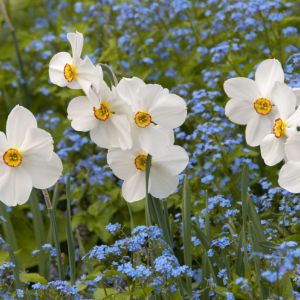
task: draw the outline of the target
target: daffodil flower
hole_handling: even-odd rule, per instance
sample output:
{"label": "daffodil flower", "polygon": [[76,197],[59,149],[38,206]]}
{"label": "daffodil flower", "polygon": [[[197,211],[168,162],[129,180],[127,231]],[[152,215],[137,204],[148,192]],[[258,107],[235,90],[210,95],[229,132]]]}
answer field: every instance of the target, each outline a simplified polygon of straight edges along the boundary
{"label": "daffodil flower", "polygon": [[71,121],[71,126],[77,131],[88,132],[89,130],[91,139],[100,147],[108,149],[113,147],[117,147],[125,150],[132,147],[131,130],[130,123],[128,119],[129,109],[128,105],[119,98],[114,87],[111,89],[103,82],[100,86],[98,93],[91,88],[90,89],[86,96],[75,97],[69,104],[67,111],[68,113],[68,117]]}
{"label": "daffodil flower", "polygon": [[72,89],[82,89],[86,92],[88,91],[90,86],[93,85],[94,88],[98,89],[99,84],[103,81],[103,74],[102,70],[100,66],[94,66],[90,59],[86,56],[84,59],[80,59],[83,46],[83,35],[78,32],[74,33],[68,33],[67,37],[71,45],[72,51],[72,56],[66,52],[60,52],[53,56],[49,64],[49,76],[52,83],[57,85],[61,87],[68,87]]}
{"label": "daffodil flower", "polygon": [[153,155],[160,154],[171,143],[168,132],[182,125],[186,118],[187,114],[186,102],[180,97],[171,93],[157,84],[146,84],[140,79],[135,77],[130,79],[124,78],[120,81],[116,88],[118,93],[123,100],[125,102],[129,104],[131,108],[131,113],[130,118],[133,129],[133,135],[137,136],[140,143],[147,153]]}
{"label": "daffodil flower", "polygon": [[255,75],[255,80],[242,77],[233,78],[224,82],[224,89],[227,95],[231,98],[227,103],[225,109],[226,116],[234,123],[242,125],[246,125],[246,141],[251,146],[259,146],[266,135],[270,133],[273,127],[273,122],[278,110],[274,102],[272,90],[276,82],[284,82],[284,73],[279,61],[275,59],[267,59],[260,64],[257,69]]}
{"label": "daffodil flower", "polygon": [[[142,199],[146,196],[145,181],[146,165],[148,153],[143,150],[139,147],[133,147],[131,150],[123,151],[119,149],[112,149],[108,150],[107,161],[113,172],[116,176],[124,181],[122,187],[122,193],[125,200],[129,202],[134,202]],[[178,175],[185,169],[188,163],[188,156],[186,152],[182,147],[174,145],[169,145],[165,153],[157,156],[152,156],[149,181],[149,193],[155,197],[160,199],[165,198],[176,191],[179,181]]]}
{"label": "daffodil flower", "polygon": [[300,107],[295,111],[296,101],[296,96],[291,88],[289,88],[286,84],[277,82],[272,90],[272,94],[271,97],[278,110],[278,115],[274,121],[273,126],[272,133],[268,134],[263,140],[260,146],[262,156],[264,160],[267,165],[272,166],[280,162],[285,156],[285,145],[287,141],[291,136],[297,132],[297,128],[300,124]]}
{"label": "daffodil flower", "polygon": [[47,189],[56,183],[62,172],[62,163],[59,157],[53,151],[53,141],[51,135],[42,129],[37,128],[37,123],[35,118],[29,110],[21,106],[17,105],[11,112],[8,117],[6,127],[6,134],[0,131],[0,201],[9,206],[14,206],[18,204],[23,204],[28,201],[32,188],[43,189]]}
{"label": "daffodil flower", "polygon": [[278,182],[280,186],[290,192],[295,193],[300,193],[300,150],[299,152],[300,146],[300,132],[296,132],[298,133],[292,135],[287,141],[285,146],[285,150],[287,161],[282,167],[279,173],[279,177]]}

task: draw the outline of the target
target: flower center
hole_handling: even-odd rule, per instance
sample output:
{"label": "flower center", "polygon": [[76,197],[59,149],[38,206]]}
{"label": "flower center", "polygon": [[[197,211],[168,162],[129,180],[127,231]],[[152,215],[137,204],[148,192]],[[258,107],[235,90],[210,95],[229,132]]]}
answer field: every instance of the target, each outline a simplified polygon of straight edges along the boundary
{"label": "flower center", "polygon": [[151,115],[145,112],[137,112],[135,115],[134,119],[137,126],[142,127],[140,128],[145,128],[150,125],[152,120]]}
{"label": "flower center", "polygon": [[272,104],[270,100],[266,98],[258,98],[254,103],[254,108],[258,114],[264,115],[268,115],[272,110]]}
{"label": "flower center", "polygon": [[66,64],[64,68],[64,75],[65,79],[69,82],[72,82],[75,78],[76,80],[77,74],[76,67],[74,65]]}
{"label": "flower center", "polygon": [[284,134],[285,136],[287,126],[285,122],[282,119],[278,118],[277,120],[276,118],[273,128],[273,132],[276,138],[279,138],[283,136]]}
{"label": "flower center", "polygon": [[96,109],[95,107],[93,108],[94,112],[94,114],[95,118],[101,121],[106,121],[109,117],[111,114],[111,112],[108,104],[106,103],[101,103],[100,108]]}
{"label": "flower center", "polygon": [[19,149],[10,148],[4,153],[3,158],[4,163],[10,167],[17,167],[21,165],[23,156],[22,155],[21,151],[17,150]]}
{"label": "flower center", "polygon": [[135,159],[135,165],[137,169],[141,171],[145,171],[146,167],[147,159],[147,155],[143,154],[138,155]]}

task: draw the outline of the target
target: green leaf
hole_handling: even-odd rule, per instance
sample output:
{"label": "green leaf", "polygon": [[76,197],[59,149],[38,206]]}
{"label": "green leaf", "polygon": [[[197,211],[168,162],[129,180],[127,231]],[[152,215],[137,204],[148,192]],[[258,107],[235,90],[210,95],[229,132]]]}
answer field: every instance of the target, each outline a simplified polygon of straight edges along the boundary
{"label": "green leaf", "polygon": [[20,273],[20,281],[24,283],[40,283],[44,284],[48,282],[47,281],[44,277],[37,273]]}
{"label": "green leaf", "polygon": [[293,291],[293,287],[291,281],[290,276],[287,272],[279,282],[280,294],[283,298],[283,299],[288,300],[293,300],[294,298]]}

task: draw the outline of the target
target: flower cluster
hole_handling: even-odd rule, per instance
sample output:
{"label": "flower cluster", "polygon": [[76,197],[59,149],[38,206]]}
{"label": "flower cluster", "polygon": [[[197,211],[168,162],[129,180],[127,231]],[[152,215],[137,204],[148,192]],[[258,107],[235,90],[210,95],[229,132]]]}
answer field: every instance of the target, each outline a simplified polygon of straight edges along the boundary
{"label": "flower cluster", "polygon": [[[153,290],[157,293],[174,293],[177,289],[175,282],[184,276],[192,276],[192,272],[190,268],[184,265],[180,265],[178,260],[163,238],[161,230],[155,226],[138,226],[132,230],[131,236],[120,239],[110,246],[106,245],[96,246],[86,255],[85,259],[91,260],[95,260],[105,266],[104,270],[96,276],[93,282],[98,284],[100,282],[105,285],[112,286],[123,291],[126,287],[125,283],[129,281],[141,288],[147,287],[143,293],[147,293],[146,289]],[[153,264],[147,263],[154,257]],[[83,280],[82,284],[87,284]]]}
{"label": "flower cluster", "polygon": [[300,112],[299,99],[295,91],[284,82],[284,72],[279,61],[275,59],[267,59],[260,64],[255,73],[255,80],[242,77],[232,78],[224,82],[224,89],[227,95],[231,98],[227,103],[225,109],[225,113],[232,122],[246,126],[246,141],[251,146],[256,146],[260,145],[261,154],[266,164],[272,166],[280,162],[284,159],[286,162],[279,172],[279,185],[289,191],[295,193],[300,192],[300,158],[298,149],[300,148],[300,133],[296,130],[300,123]]}
{"label": "flower cluster", "polygon": [[149,193],[158,198],[165,198],[176,191],[179,180],[178,174],[184,170],[188,162],[188,155],[182,147],[174,145],[174,135],[173,130],[185,122],[187,111],[185,101],[180,97],[157,84],[147,84],[141,79],[136,77],[130,78],[122,78],[120,82],[110,88],[103,79],[103,73],[100,65],[94,66],[88,56],[84,60],[80,59],[83,46],[83,35],[77,32],[67,34],[72,50],[72,55],[62,52],[55,55],[51,60],[49,66],[49,74],[51,82],[62,87],[66,86],[72,89],[81,88],[86,95],[74,98],[69,104],[67,110],[72,128],[77,131],[89,132],[92,141],[100,147],[108,149],[107,160],[109,165],[116,176],[124,181],[122,188],[123,197],[129,202],[137,201],[143,199],[146,193],[145,180],[147,160],[151,158],[151,170],[149,180]]}

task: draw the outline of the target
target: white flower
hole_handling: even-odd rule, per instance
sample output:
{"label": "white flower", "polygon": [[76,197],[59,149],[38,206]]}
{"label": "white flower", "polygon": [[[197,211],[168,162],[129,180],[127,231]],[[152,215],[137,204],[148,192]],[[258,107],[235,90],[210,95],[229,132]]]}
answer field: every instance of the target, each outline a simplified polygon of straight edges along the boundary
{"label": "white flower", "polygon": [[[124,181],[122,187],[122,193],[125,200],[129,202],[137,201],[142,199],[146,196],[145,181],[145,173],[147,157],[148,154],[138,147],[133,147],[133,150],[124,151],[117,149],[111,149],[108,151],[107,160],[110,167],[115,175]],[[157,198],[165,198],[176,191],[179,180],[178,174],[182,172],[186,167],[188,163],[188,156],[186,152],[182,147],[174,145],[169,145],[164,155],[152,156],[149,181],[149,193]]]}
{"label": "white flower", "polygon": [[284,164],[279,173],[279,177],[278,182],[281,187],[293,193],[300,193],[300,150],[299,152],[300,146],[300,132],[293,135],[288,139],[286,143],[285,150],[288,162]]}
{"label": "white flower", "polygon": [[278,110],[278,115],[274,121],[273,126],[273,132],[267,135],[263,140],[260,146],[261,150],[261,154],[266,164],[270,166],[274,165],[280,162],[285,156],[285,144],[288,138],[297,132],[297,126],[300,125],[300,107],[295,112],[296,100],[296,96],[291,88],[289,88],[286,84],[277,82],[272,90],[272,94],[271,97]]}
{"label": "white flower", "polygon": [[53,56],[49,64],[49,76],[52,83],[62,87],[66,86],[72,89],[82,89],[87,92],[91,84],[97,89],[99,85],[103,80],[103,74],[102,70],[100,66],[94,66],[90,59],[87,56],[83,59],[80,58],[83,46],[83,35],[78,32],[74,33],[68,33],[67,37],[71,45],[72,51],[72,56],[66,52],[60,52]]}
{"label": "white flower", "polygon": [[116,88],[118,93],[123,100],[131,106],[131,113],[130,118],[133,129],[133,135],[138,137],[138,139],[144,150],[148,153],[154,155],[158,154],[165,150],[167,146],[171,143],[169,138],[170,134],[168,132],[181,125],[185,121],[187,113],[186,102],[180,97],[171,93],[157,84],[146,84],[140,79],[135,77],[130,79],[124,78],[120,81]]}
{"label": "white flower", "polygon": [[71,126],[76,130],[85,132],[89,131],[91,139],[100,147],[108,149],[113,147],[117,147],[125,150],[132,147],[131,130],[130,123],[128,119],[129,106],[120,99],[119,99],[114,87],[112,90],[103,82],[100,86],[99,92],[95,92],[91,87],[86,97],[82,96],[74,98],[69,104],[67,111],[68,113],[68,118],[72,121]]}
{"label": "white flower", "polygon": [[267,59],[260,64],[257,69],[255,75],[255,81],[247,78],[239,77],[227,80],[224,84],[225,93],[232,99],[227,102],[225,109],[226,116],[233,122],[242,125],[247,125],[246,130],[246,141],[251,146],[259,146],[265,136],[271,132],[273,126],[273,122],[276,114],[276,107],[274,107],[274,101],[272,98],[272,92],[275,82],[284,82],[284,73],[279,61],[275,59]]}
{"label": "white flower", "polygon": [[16,106],[8,116],[6,128],[6,135],[0,131],[0,200],[8,206],[13,206],[25,203],[29,198],[32,188],[43,189],[47,189],[56,183],[62,172],[62,164],[60,158],[53,151],[53,141],[51,135],[42,129],[37,128],[37,123],[35,118],[31,112],[22,106]]}

